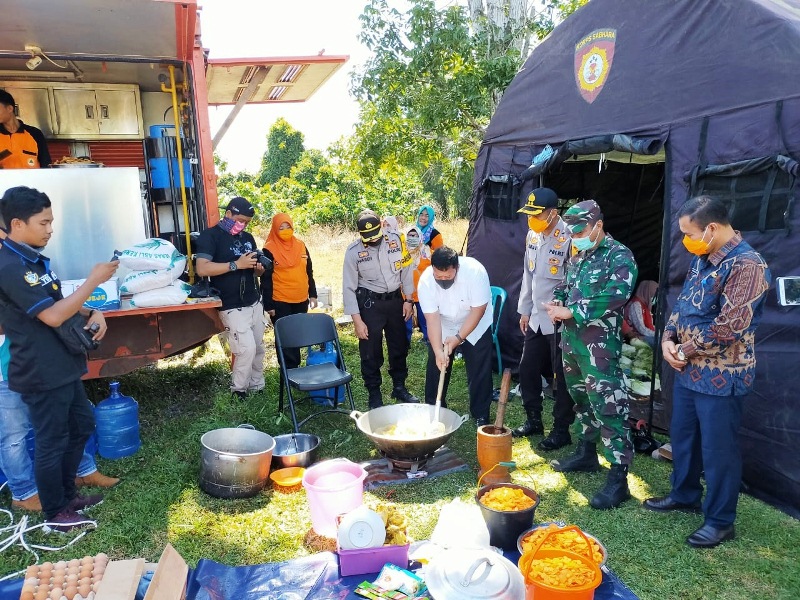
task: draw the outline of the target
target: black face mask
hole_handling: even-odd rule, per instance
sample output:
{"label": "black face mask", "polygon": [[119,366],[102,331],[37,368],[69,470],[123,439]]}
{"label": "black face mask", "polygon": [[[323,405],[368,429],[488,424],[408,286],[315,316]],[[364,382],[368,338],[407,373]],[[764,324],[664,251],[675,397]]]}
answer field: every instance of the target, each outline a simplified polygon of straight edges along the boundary
{"label": "black face mask", "polygon": [[435,279],[436,283],[442,288],[446,290],[453,286],[455,282],[455,278],[451,279],[445,280],[438,279]]}
{"label": "black face mask", "polygon": [[383,239],[384,238],[380,237],[376,240],[368,242],[364,242],[367,246],[376,247],[380,245]]}

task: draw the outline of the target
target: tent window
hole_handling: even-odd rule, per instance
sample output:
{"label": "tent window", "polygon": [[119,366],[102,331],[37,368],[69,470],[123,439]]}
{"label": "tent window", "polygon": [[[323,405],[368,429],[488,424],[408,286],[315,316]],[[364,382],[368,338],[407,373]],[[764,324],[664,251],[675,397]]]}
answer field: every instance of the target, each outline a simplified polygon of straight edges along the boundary
{"label": "tent window", "polygon": [[490,176],[484,180],[482,187],[484,196],[483,209],[483,217],[492,219],[506,221],[515,221],[519,218],[517,214],[521,184],[516,178],[510,175]]}
{"label": "tent window", "polygon": [[730,207],[730,215],[732,226],[739,231],[753,231],[782,230],[788,227],[795,187],[795,177],[776,166],[764,171],[735,176],[713,175],[699,178],[692,195],[706,194],[726,202]]}

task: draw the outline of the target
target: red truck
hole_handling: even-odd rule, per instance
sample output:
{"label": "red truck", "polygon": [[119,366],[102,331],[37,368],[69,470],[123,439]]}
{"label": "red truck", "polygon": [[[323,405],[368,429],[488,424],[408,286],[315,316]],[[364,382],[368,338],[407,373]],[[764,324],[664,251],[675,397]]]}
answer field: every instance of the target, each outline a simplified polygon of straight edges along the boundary
{"label": "red truck", "polygon": [[[191,256],[191,234],[215,223],[220,219],[212,150],[244,104],[304,102],[348,60],[347,56],[302,56],[211,60],[200,39],[200,11],[195,0],[74,0],[63,3],[47,0],[4,0],[0,34],[0,87],[13,94],[19,119],[42,130],[57,168],[0,170],[0,194],[14,185],[29,185],[48,193],[53,203],[57,229],[46,251],[61,279],[83,278],[94,263],[109,259],[113,251],[150,237],[168,239],[184,254]],[[110,329],[100,348],[90,354],[88,378],[116,376],[199,346],[221,330],[216,300],[153,308],[126,308],[124,298],[121,309],[105,312]],[[208,106],[233,105],[230,116],[213,138],[209,127]],[[190,260],[187,277],[195,278]]]}

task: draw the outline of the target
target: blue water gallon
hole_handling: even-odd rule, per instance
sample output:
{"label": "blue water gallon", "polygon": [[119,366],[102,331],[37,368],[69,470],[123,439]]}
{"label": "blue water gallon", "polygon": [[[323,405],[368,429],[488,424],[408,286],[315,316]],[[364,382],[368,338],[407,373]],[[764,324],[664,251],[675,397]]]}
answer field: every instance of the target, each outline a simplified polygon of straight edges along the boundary
{"label": "blue water gallon", "polygon": [[135,453],[141,446],[139,434],[138,404],[133,398],[120,394],[118,382],[110,382],[110,396],[100,402],[94,409],[96,428],[98,452],[103,458],[115,459],[129,456]]}
{"label": "blue water gallon", "polygon": [[[309,349],[306,364],[310,365],[328,363],[337,364],[338,356],[333,342],[328,341],[322,349],[311,347]],[[344,385],[337,388],[330,388],[315,392],[312,398],[316,403],[328,406],[332,406],[334,396],[339,404],[344,401]],[[323,393],[327,398],[322,397]]]}

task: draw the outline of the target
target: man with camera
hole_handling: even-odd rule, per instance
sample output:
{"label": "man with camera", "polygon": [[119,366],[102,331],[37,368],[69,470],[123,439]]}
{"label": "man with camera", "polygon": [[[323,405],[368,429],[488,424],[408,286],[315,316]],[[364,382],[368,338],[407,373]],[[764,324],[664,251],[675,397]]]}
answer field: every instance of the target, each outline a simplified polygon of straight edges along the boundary
{"label": "man with camera", "polygon": [[231,393],[243,400],[247,393],[263,390],[265,383],[263,370],[265,321],[261,304],[258,279],[272,265],[271,261],[258,251],[258,247],[252,235],[244,230],[255,214],[255,208],[244,197],[234,197],[228,205],[224,217],[216,225],[201,232],[196,245],[196,271],[199,276],[210,277],[211,285],[218,290],[222,304],[220,314],[233,359]]}
{"label": "man with camera", "polygon": [[0,249],[0,323],[9,339],[11,358],[8,370],[8,385],[10,390],[21,394],[23,402],[27,405],[37,444],[34,463],[35,477],[42,508],[51,530],[65,533],[87,522],[76,512],[102,502],[102,495],[82,497],[76,493],[75,479],[86,441],[95,429],[94,416],[80,378],[87,370],[85,348],[71,349],[63,339],[73,337],[72,324],[77,314],[83,315],[81,329],[87,334],[96,327],[90,338],[97,342],[104,337],[107,327],[102,313],[84,308],[83,304],[100,284],[113,276],[119,264],[115,261],[95,265],[83,284],[68,298],[63,297],[58,276],[50,269],[50,260],[39,252],[48,242],[52,234],[53,213],[48,195],[31,188],[21,186],[7,190],[0,201],[0,210],[9,232]]}

